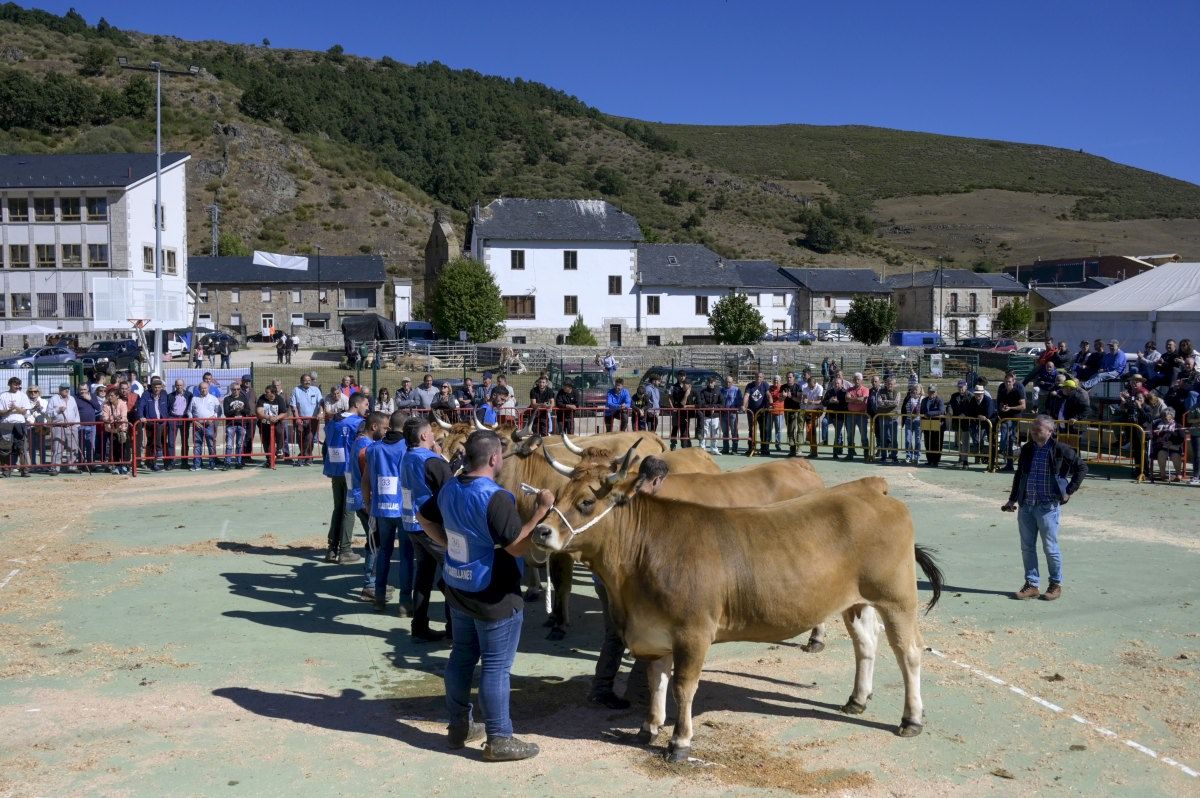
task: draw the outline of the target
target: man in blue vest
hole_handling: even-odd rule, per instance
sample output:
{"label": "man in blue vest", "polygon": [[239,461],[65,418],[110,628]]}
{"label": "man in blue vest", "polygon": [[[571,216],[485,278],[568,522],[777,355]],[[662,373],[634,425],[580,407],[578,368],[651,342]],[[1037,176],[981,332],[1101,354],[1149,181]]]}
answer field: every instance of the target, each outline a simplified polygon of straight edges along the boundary
{"label": "man in blue vest", "polygon": [[325,561],[345,564],[358,562],[362,559],[351,550],[355,513],[353,509],[348,509],[347,501],[349,464],[349,447],[368,411],[368,398],[364,395],[356,394],[350,398],[349,409],[326,425],[325,440],[322,451],[324,476],[330,478],[333,492],[333,508],[327,538],[328,550]]}
{"label": "man in blue vest", "polygon": [[378,546],[375,566],[373,570],[373,599],[375,612],[385,612],[392,557],[398,535],[401,539],[401,550],[399,579],[400,599],[398,610],[399,617],[407,617],[411,603],[411,546],[407,546],[401,523],[403,512],[402,496],[400,486],[400,464],[408,448],[402,430],[406,415],[398,412],[389,417],[388,431],[381,439],[368,447],[365,454],[363,485],[364,502],[376,527]]}
{"label": "man in blue vest", "polygon": [[430,643],[447,637],[451,627],[449,603],[445,605],[446,632],[432,630],[429,625],[429,604],[435,584],[445,593],[445,589],[440,577],[444,561],[445,549],[432,541],[424,532],[417,519],[418,508],[438,494],[443,486],[452,476],[451,467],[441,455],[431,427],[426,417],[410,417],[404,424],[404,435],[408,448],[401,464],[401,485],[403,500],[403,528],[411,542],[413,553],[413,618],[410,635],[416,640]]}
{"label": "man in blue vest", "polygon": [[[422,504],[417,518],[431,539],[446,548],[443,576],[447,600],[451,606],[453,647],[445,671],[446,702],[449,713],[448,744],[453,750],[486,736],[485,761],[513,761],[537,756],[539,746],[514,738],[509,711],[510,668],[515,657],[523,619],[524,602],[520,592],[522,556],[528,551],[531,532],[553,505],[554,495],[545,489],[538,494],[536,510],[523,525],[513,496],[494,482],[504,466],[501,441],[492,431],[476,431],[467,438],[465,473],[446,482],[439,494]],[[483,728],[473,722],[470,689],[476,663],[483,661],[479,690],[484,719]]]}
{"label": "man in blue vest", "polygon": [[379,537],[376,525],[372,524],[368,510],[369,506],[364,498],[364,475],[366,471],[366,459],[369,446],[382,438],[389,423],[389,416],[384,413],[372,411],[366,417],[350,447],[350,480],[347,497],[349,508],[354,510],[365,532],[367,555],[364,560],[364,585],[360,598],[365,601],[373,601],[375,597],[375,571],[376,555],[379,549]]}

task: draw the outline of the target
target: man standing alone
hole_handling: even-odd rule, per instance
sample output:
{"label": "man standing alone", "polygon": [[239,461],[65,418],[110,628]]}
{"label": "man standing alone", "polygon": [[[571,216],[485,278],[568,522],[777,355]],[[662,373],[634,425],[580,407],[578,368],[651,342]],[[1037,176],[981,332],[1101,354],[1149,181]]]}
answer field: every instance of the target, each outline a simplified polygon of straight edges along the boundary
{"label": "man standing alone", "polygon": [[[1038,415],[1030,431],[1030,440],[1022,446],[1008,501],[1001,509],[1006,512],[1018,511],[1018,522],[1025,579],[1024,586],[1014,594],[1015,598],[1024,600],[1037,597],[1050,601],[1058,599],[1062,592],[1062,564],[1058,541],[1060,509],[1079,488],[1086,473],[1086,467],[1074,450],[1054,438],[1055,423],[1049,416]],[[1040,533],[1049,571],[1049,585],[1044,595],[1039,592],[1040,581],[1036,543]]]}

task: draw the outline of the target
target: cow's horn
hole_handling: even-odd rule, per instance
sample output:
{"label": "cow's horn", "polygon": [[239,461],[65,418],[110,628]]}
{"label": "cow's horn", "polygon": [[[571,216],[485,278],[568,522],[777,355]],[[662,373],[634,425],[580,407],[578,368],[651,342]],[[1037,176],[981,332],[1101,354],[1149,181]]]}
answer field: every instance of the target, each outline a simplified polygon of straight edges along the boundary
{"label": "cow's horn", "polygon": [[543,447],[543,452],[547,461],[554,470],[563,475],[569,477],[572,475],[574,469],[555,460],[548,447]]}
{"label": "cow's horn", "polygon": [[476,431],[485,431],[491,428],[486,426],[481,422],[476,414],[472,413],[473,424]]}
{"label": "cow's horn", "polygon": [[452,425],[444,420],[436,413],[432,413],[431,416],[434,421],[444,430],[448,431],[452,429]]}
{"label": "cow's horn", "polygon": [[562,431],[561,436],[563,445],[572,453],[578,455],[582,455],[586,452],[584,449],[571,441],[566,433]]}
{"label": "cow's horn", "polygon": [[521,428],[513,429],[512,435],[512,439],[517,442],[520,442],[529,437],[531,433]]}
{"label": "cow's horn", "polygon": [[614,485],[624,480],[632,463],[635,452],[642,439],[638,439],[629,449],[625,455],[616,473],[610,475],[607,479],[608,483]]}

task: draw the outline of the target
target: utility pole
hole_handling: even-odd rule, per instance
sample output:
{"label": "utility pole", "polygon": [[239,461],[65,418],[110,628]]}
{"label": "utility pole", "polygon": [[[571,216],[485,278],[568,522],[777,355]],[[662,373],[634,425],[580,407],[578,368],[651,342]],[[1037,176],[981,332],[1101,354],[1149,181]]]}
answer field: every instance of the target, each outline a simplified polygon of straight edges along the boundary
{"label": "utility pole", "polygon": [[220,207],[215,203],[209,206],[211,225],[211,256],[216,257],[219,255],[219,231]]}

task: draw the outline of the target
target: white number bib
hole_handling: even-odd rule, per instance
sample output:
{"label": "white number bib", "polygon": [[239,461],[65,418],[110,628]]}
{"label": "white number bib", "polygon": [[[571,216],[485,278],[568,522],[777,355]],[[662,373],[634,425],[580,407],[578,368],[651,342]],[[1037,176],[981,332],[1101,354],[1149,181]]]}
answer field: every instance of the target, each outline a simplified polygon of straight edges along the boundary
{"label": "white number bib", "polygon": [[460,533],[446,528],[447,540],[448,538],[447,551],[450,557],[454,560],[461,563],[467,563],[469,560],[469,549],[466,537]]}
{"label": "white number bib", "polygon": [[402,506],[414,516],[419,508],[413,507],[413,498],[412,493],[409,489],[401,487],[402,501]]}
{"label": "white number bib", "polygon": [[396,495],[399,481],[398,477],[392,476],[379,476],[377,479],[377,492],[381,495]]}
{"label": "white number bib", "polygon": [[340,447],[333,447],[328,449],[328,454],[329,462],[334,463],[340,463],[344,464],[346,461],[346,455],[345,450]]}

